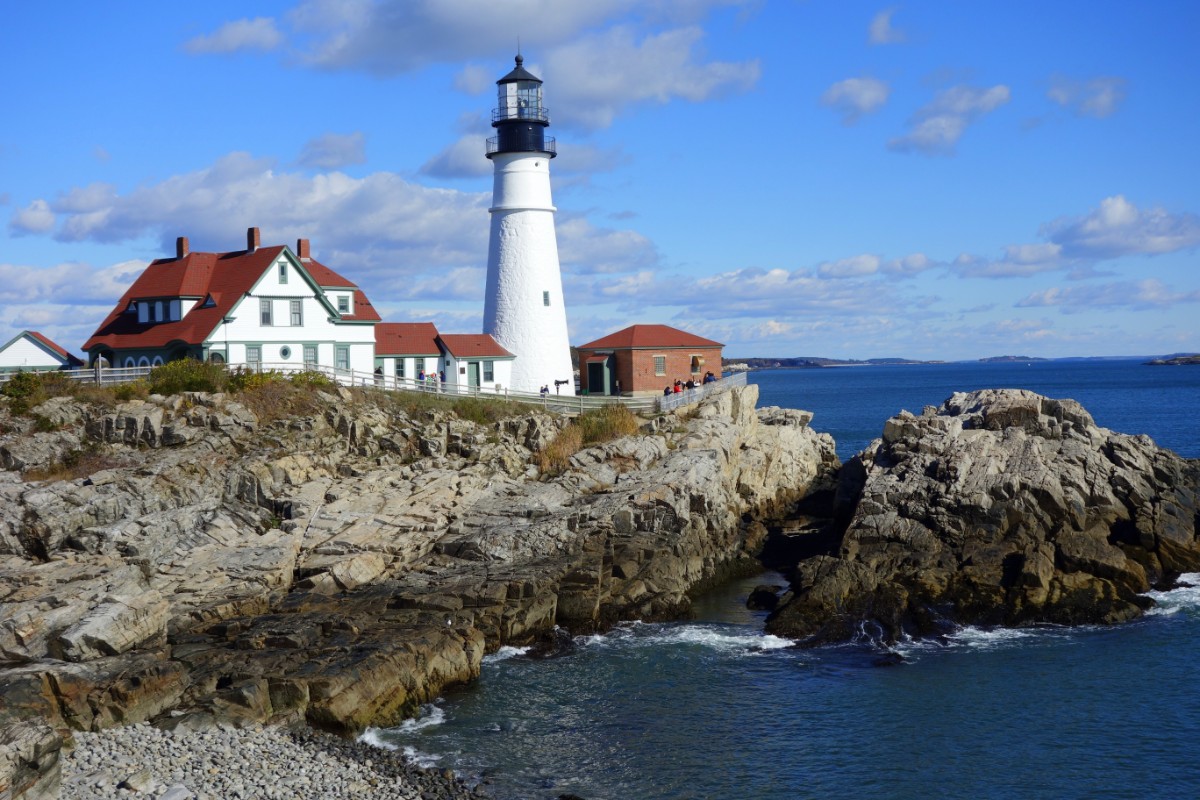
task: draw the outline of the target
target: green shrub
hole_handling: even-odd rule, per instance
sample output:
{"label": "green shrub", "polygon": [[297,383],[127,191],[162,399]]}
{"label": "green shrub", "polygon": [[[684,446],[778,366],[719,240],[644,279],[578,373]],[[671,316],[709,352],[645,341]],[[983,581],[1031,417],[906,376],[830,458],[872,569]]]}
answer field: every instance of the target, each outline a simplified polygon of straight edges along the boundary
{"label": "green shrub", "polygon": [[171,395],[189,391],[212,392],[223,392],[230,379],[223,365],[188,358],[167,363],[152,369],[147,379],[148,391],[153,394]]}
{"label": "green shrub", "polygon": [[313,370],[308,370],[291,375],[290,382],[295,386],[312,389],[327,389],[332,388],[336,385],[328,376],[321,372]]}

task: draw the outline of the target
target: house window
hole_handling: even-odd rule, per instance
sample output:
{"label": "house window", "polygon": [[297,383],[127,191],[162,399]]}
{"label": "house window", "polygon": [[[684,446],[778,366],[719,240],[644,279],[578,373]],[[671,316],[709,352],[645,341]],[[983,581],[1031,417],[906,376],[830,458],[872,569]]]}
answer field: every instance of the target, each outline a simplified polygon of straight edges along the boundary
{"label": "house window", "polygon": [[279,263],[278,283],[283,284],[288,284],[288,269],[286,260]]}
{"label": "house window", "polygon": [[164,321],[165,318],[164,313],[163,304],[161,300],[159,301],[155,301],[154,308],[154,320],[152,321],[159,322]]}
{"label": "house window", "polygon": [[256,370],[260,369],[262,360],[261,352],[261,346],[255,345],[247,345],[246,350],[246,359],[247,363],[252,369]]}
{"label": "house window", "polygon": [[654,356],[654,360],[655,376],[666,376],[666,360],[665,356]]}
{"label": "house window", "polygon": [[406,359],[402,357],[397,357],[395,360],[395,376],[402,379],[406,377]]}
{"label": "house window", "polygon": [[488,382],[494,382],[494,361],[483,361],[483,381]]}
{"label": "house window", "polygon": [[349,370],[350,367],[349,346],[337,346],[335,352],[335,367],[340,370]]}
{"label": "house window", "polygon": [[150,303],[146,302],[141,302],[137,304],[138,322],[141,323],[146,323],[150,321],[149,319]]}
{"label": "house window", "polygon": [[292,354],[292,351],[290,347],[285,344],[280,350],[280,356],[282,360],[289,360]]}
{"label": "house window", "polygon": [[303,350],[303,354],[304,364],[306,368],[311,368],[317,366],[318,360],[317,345],[304,345]]}
{"label": "house window", "polygon": [[272,313],[272,301],[269,299],[260,299],[260,310],[261,326],[273,326]]}
{"label": "house window", "polygon": [[302,304],[302,300],[290,300],[290,311],[291,325],[295,327],[299,327],[303,326]]}
{"label": "house window", "polygon": [[350,313],[350,300],[349,296],[343,295],[339,295],[337,298],[337,308],[340,315],[345,315]]}
{"label": "house window", "polygon": [[543,302],[544,306],[550,306],[550,291],[543,291]]}
{"label": "house window", "polygon": [[178,298],[170,301],[169,306],[169,317],[170,321],[179,321],[181,318],[181,302]]}
{"label": "house window", "polygon": [[223,352],[217,351],[210,351],[208,359],[210,363],[221,364],[225,363],[225,357]]}

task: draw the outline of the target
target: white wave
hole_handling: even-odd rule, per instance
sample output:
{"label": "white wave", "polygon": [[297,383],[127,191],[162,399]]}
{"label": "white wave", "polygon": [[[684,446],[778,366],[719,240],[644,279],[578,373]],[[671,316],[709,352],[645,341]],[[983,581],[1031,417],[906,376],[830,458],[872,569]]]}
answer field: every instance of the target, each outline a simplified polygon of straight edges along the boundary
{"label": "white wave", "polygon": [[944,651],[954,649],[962,649],[975,651],[1000,649],[1015,646],[1022,646],[1032,639],[1044,636],[1053,629],[1039,628],[981,628],[973,626],[965,626],[943,636],[931,638],[915,639],[906,637],[891,649],[905,658],[910,658],[923,652]]}
{"label": "white wave", "polygon": [[424,753],[411,746],[406,746],[402,749],[405,757],[418,766],[425,769],[429,769],[435,767],[442,758],[442,755]]}
{"label": "white wave", "polygon": [[526,654],[532,648],[528,647],[522,647],[502,646],[499,650],[492,654],[483,657],[482,662],[485,664],[492,664],[507,660],[514,657]]}
{"label": "white wave", "polygon": [[445,710],[434,704],[427,704],[421,707],[421,715],[403,721],[395,729],[398,733],[407,734],[412,734],[429,727],[445,724],[446,718]]}
{"label": "white wave", "polygon": [[740,650],[761,651],[782,649],[792,646],[793,642],[787,639],[768,634],[748,633],[730,633],[717,628],[695,625],[685,625],[664,630],[659,636],[654,637],[658,642],[678,644],[696,644],[724,651]]}
{"label": "white wave", "polygon": [[1186,573],[1179,576],[1177,588],[1165,591],[1149,591],[1144,594],[1155,601],[1155,607],[1147,611],[1147,615],[1171,615],[1183,610],[1195,611],[1200,610],[1200,573]]}
{"label": "white wave", "polygon": [[791,640],[754,631],[738,632],[730,626],[691,624],[683,625],[633,622],[623,624],[605,635],[580,636],[576,640],[576,644],[582,647],[596,646],[607,647],[620,643],[625,645],[644,646],[697,645],[724,652],[742,651],[751,654],[790,647],[794,644]]}
{"label": "white wave", "polygon": [[397,745],[381,737],[379,728],[367,728],[359,737],[358,741],[382,749],[393,751],[399,749]]}

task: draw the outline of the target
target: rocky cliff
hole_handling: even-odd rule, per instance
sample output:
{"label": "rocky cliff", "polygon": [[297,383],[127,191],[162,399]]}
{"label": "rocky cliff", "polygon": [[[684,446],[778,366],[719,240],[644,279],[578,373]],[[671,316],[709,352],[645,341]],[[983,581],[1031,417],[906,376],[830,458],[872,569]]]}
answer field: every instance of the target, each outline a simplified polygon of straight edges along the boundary
{"label": "rocky cliff", "polygon": [[[757,386],[718,395],[690,412],[647,421],[641,433],[577,452],[558,476],[540,474],[534,459],[567,422],[532,412],[487,426],[467,421],[444,409],[409,413],[376,392],[320,392],[313,412],[267,422],[231,396],[187,394],[100,408],[61,398],[42,403],[30,417],[0,418],[0,578],[0,722],[40,717],[58,728],[94,729],[152,719],[183,726],[213,721],[295,721],[346,732],[397,721],[447,686],[477,677],[482,655],[504,644],[525,644],[561,625],[578,632],[625,618],[659,618],[683,613],[695,588],[745,565],[761,545],[765,520],[780,514],[837,466],[832,440],[807,429],[807,414],[776,409],[756,410]],[[35,480],[82,464],[97,467],[87,477]]]}
{"label": "rocky cliff", "polygon": [[834,513],[837,536],[833,553],[805,559],[796,566],[792,586],[767,624],[771,632],[817,643],[865,635],[892,642],[905,633],[920,635],[942,632],[951,624],[1112,623],[1136,617],[1151,603],[1139,593],[1168,584],[1180,573],[1200,570],[1200,461],[1182,459],[1143,436],[1128,436],[1100,428],[1078,402],[1050,399],[1022,390],[991,390],[955,394],[939,408],[927,407],[919,417],[905,412],[886,421],[882,436],[841,470]]}

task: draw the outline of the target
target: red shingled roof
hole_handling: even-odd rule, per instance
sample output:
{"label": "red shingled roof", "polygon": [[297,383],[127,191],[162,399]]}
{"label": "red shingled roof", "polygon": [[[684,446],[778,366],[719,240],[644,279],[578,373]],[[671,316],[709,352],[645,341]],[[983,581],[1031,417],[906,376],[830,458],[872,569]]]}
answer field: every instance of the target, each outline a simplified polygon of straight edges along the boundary
{"label": "red shingled roof", "polygon": [[[84,345],[85,352],[101,346],[117,349],[163,347],[173,343],[201,344],[285,249],[282,245],[224,253],[190,253],[181,258],[158,259],[150,264],[123,295],[114,308]],[[125,313],[132,300],[175,297],[213,298],[214,305],[206,308],[199,305],[184,314],[181,320],[171,322],[139,323],[136,313]],[[380,317],[365,296],[352,283],[321,264],[310,260],[303,262],[303,266],[319,285],[355,288],[354,314],[341,317],[348,321],[378,321]]]}
{"label": "red shingled roof", "polygon": [[456,358],[470,358],[474,357],[493,358],[508,358],[516,356],[499,345],[489,334],[441,334],[438,338],[448,352]]}
{"label": "red shingled roof", "polygon": [[376,357],[403,355],[423,355],[436,356],[441,354],[437,343],[438,333],[433,323],[381,323],[375,325]]}
{"label": "red shingled roof", "polygon": [[68,361],[68,363],[77,364],[82,364],[83,362],[47,337],[39,332],[30,330],[25,332],[36,339],[41,343]]}
{"label": "red shingled roof", "polygon": [[666,325],[654,324],[636,324],[586,344],[577,346],[579,350],[624,349],[712,348],[720,348],[724,345]]}

